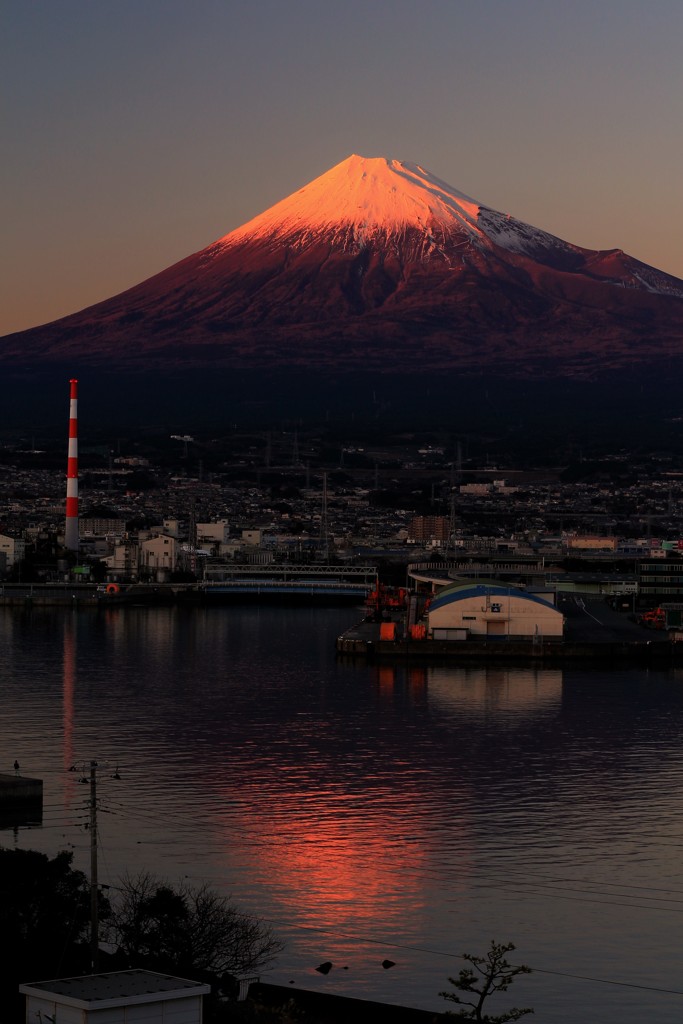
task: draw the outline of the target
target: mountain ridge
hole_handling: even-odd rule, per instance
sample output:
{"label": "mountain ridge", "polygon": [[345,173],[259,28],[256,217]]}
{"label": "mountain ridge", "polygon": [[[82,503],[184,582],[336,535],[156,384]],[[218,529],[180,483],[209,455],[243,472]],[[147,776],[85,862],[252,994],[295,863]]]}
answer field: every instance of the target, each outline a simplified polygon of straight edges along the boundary
{"label": "mountain ridge", "polygon": [[376,369],[385,372],[477,372],[488,369],[523,376],[528,374],[586,376],[653,360],[679,358],[683,352],[683,282],[616,249],[588,250],[481,204],[415,164],[353,155],[227,235],[126,291],[52,323],[0,338],[0,361],[10,365],[70,360],[122,369],[197,366],[232,368],[318,367],[324,372]]}

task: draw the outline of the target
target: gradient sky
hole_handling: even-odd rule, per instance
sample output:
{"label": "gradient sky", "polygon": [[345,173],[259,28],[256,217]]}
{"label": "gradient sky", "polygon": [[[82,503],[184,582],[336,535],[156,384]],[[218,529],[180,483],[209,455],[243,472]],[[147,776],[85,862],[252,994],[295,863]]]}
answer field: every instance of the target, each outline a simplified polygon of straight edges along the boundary
{"label": "gradient sky", "polygon": [[674,0],[305,0],[0,0],[0,55],[2,138],[0,169],[0,334],[44,323],[116,294],[215,240],[353,153],[414,161],[479,201],[588,248],[617,248],[683,279],[683,116],[683,4]]}

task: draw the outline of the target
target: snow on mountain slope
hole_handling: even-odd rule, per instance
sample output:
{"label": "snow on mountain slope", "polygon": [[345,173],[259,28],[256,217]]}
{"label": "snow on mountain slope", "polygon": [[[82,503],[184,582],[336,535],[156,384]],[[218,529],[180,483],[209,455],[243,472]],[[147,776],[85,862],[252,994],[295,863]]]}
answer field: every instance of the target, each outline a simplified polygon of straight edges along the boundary
{"label": "snow on mountain slope", "polygon": [[[424,260],[435,258],[452,265],[462,263],[471,247],[484,254],[495,247],[513,256],[525,256],[561,271],[572,272],[585,267],[595,253],[479,203],[418,165],[384,157],[368,158],[353,154],[305,186],[214,243],[207,252],[212,256],[245,243],[270,247],[284,243],[294,250],[303,250],[321,243],[351,254],[367,248],[385,248],[409,259]],[[640,271],[630,268],[628,286],[652,292],[683,297],[683,288],[676,279],[639,263]]]}
{"label": "snow on mountain slope", "polygon": [[414,163],[354,155],[219,240],[119,295],[56,322],[2,339],[0,357],[22,360],[76,358],[125,365],[214,365],[280,367],[301,365],[352,370],[377,366],[384,371],[472,369],[490,366],[516,373],[587,373],[649,359],[683,357],[683,283],[615,249],[593,252],[477,202]]}
{"label": "snow on mountain slope", "polygon": [[246,238],[285,236],[302,232],[333,232],[341,226],[353,226],[358,239],[372,236],[374,232],[398,232],[413,228],[427,232],[431,229],[463,230],[474,236],[481,234],[477,225],[479,206],[475,201],[447,185],[417,166],[385,158],[368,158],[352,155],[299,190],[225,237],[222,242],[238,242]]}

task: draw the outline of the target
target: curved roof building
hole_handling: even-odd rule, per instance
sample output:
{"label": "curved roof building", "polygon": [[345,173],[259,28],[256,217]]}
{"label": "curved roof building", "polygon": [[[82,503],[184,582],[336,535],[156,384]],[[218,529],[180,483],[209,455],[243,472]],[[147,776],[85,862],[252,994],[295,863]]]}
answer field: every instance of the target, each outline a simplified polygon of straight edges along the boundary
{"label": "curved roof building", "polygon": [[436,638],[463,639],[467,636],[532,638],[537,637],[563,638],[564,616],[551,602],[521,589],[498,582],[478,579],[455,582],[439,591],[432,600],[427,613],[430,633]]}

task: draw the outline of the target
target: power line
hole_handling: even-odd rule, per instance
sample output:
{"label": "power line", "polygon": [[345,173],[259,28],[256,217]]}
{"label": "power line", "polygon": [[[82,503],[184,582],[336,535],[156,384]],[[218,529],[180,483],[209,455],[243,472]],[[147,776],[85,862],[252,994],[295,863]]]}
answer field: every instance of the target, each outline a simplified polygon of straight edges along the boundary
{"label": "power line", "polygon": [[[576,902],[585,902],[637,909],[666,910],[673,913],[682,913],[678,907],[657,906],[653,908],[631,903],[619,903],[612,900],[583,899],[582,894],[588,897],[605,896],[619,898],[629,894],[580,889],[556,890],[555,885],[580,884],[637,890],[632,897],[659,903],[683,903],[681,899],[642,895],[644,892],[681,893],[681,890],[632,885],[627,883],[597,882],[587,879],[557,878],[553,876],[527,883],[513,875],[513,877],[492,876],[478,883],[482,888],[503,888],[515,885],[522,888],[509,890],[517,894],[547,898],[558,898]],[[633,982],[626,982],[539,967],[533,967],[536,973],[619,987],[677,996],[683,995],[683,991]],[[386,947],[458,959],[463,957],[445,951],[407,945],[340,932],[334,933],[312,926],[298,925],[299,930],[312,930],[344,939],[382,945]],[[290,837],[269,832],[242,831],[237,834],[251,843],[285,845],[291,841]],[[129,816],[167,825],[174,820],[165,815],[142,810],[133,811],[119,804]],[[174,826],[196,832],[196,821],[176,818]],[[421,879],[445,878],[440,872],[411,872],[411,877]],[[51,828],[69,826],[83,827],[69,820],[61,824],[57,821],[42,827]],[[97,848],[97,828],[90,828]],[[226,823],[222,830],[235,833],[235,829]],[[539,885],[547,887],[545,892],[530,887]],[[118,811],[107,808],[107,812],[118,815]],[[74,815],[82,820],[86,815]],[[97,799],[95,794],[95,812],[97,809]],[[60,805],[50,805],[57,809]],[[20,826],[29,830],[30,826]]]}
{"label": "power line", "polygon": [[[666,911],[670,913],[682,913],[680,908],[673,906],[662,906],[665,902],[678,904],[683,902],[672,895],[669,899],[645,894],[653,888],[634,886],[622,883],[605,883],[582,879],[549,879],[537,878],[531,883],[512,877],[490,876],[474,883],[478,888],[507,890],[518,896],[535,896],[545,899],[554,899],[636,909]],[[133,810],[111,801],[114,807],[120,807],[131,817],[167,826],[173,822],[174,828],[196,835],[196,821],[174,818],[144,810]],[[237,830],[227,824],[220,830],[215,830],[219,836],[223,830],[239,836],[250,845],[287,846],[291,841],[290,837],[260,832]],[[592,886],[605,886],[636,889],[634,894],[612,892],[597,888],[584,890],[575,888],[569,893],[555,887],[552,883],[557,882],[577,882]],[[437,871],[406,871],[404,862],[404,874],[414,879],[449,881],[448,877]],[[86,815],[74,815],[76,822],[69,820],[62,821],[62,827],[84,827],[77,822]],[[119,816],[118,810],[99,806],[102,812]],[[681,893],[679,889],[656,889],[657,892]],[[632,900],[640,898],[648,903],[633,904]],[[629,902],[618,902],[625,897]],[[653,907],[646,904],[658,903]],[[533,888],[540,885],[543,889]],[[608,897],[601,900],[599,896]]]}
{"label": "power line", "polygon": [[[294,927],[299,931],[315,932],[322,935],[330,936],[335,939],[381,946],[385,948],[431,955],[454,960],[467,960],[464,955],[433,948],[399,943],[385,939],[376,939],[363,934],[334,931],[313,925],[299,924]],[[629,982],[540,967],[531,966],[532,972],[549,976],[559,977],[622,988],[635,989],[660,994],[683,996],[683,990],[672,989],[635,982]],[[119,892],[125,891],[124,887],[110,883],[101,887]],[[282,922],[266,918],[259,918],[265,923],[278,927]]]}
{"label": "power line", "polygon": [[[585,899],[554,888],[551,882],[581,882],[586,885],[634,888],[639,891],[630,899],[638,898],[660,904],[667,902],[663,897],[642,895],[648,891],[654,891],[649,887],[632,886],[622,883],[605,883],[582,879],[537,879],[528,883],[513,877],[489,876],[487,879],[473,883],[481,888],[507,888],[516,895],[528,895],[579,902],[587,902],[618,907],[632,907],[638,909],[667,910],[672,913],[683,912],[676,907],[650,907],[639,904],[616,902],[618,898],[629,894],[611,892],[600,889],[574,889],[573,892],[585,895]],[[176,829],[196,835],[197,822],[171,817],[146,810],[133,810],[111,801],[114,807],[122,807],[130,817],[165,825],[172,823]],[[228,824],[221,830],[215,830],[219,836],[223,830],[239,836],[251,845],[286,846],[292,841],[289,837],[255,831],[237,830]],[[404,862],[404,873],[413,878],[449,881],[448,876],[436,871],[406,871]],[[682,893],[681,890],[656,889],[660,892]],[[546,887],[546,892],[530,888],[539,884]],[[683,901],[672,897],[668,902],[679,903]],[[594,898],[600,896],[609,897],[605,900]],[[111,810],[111,814],[117,814],[117,810]],[[512,888],[521,885],[521,890]]]}
{"label": "power line", "polygon": [[[376,939],[362,934],[334,931],[311,925],[299,924],[294,927],[299,931],[308,931],[330,936],[338,940],[361,942],[370,945],[381,945],[386,948],[431,955],[454,960],[464,960],[463,955],[443,950],[420,946],[399,943],[385,939]],[[541,967],[531,967],[532,971],[536,973],[622,988],[634,989],[659,994],[683,996],[683,991],[634,982],[628,982]],[[102,888],[122,891],[122,887],[111,883],[102,886]],[[280,926],[283,922],[262,918],[265,923]],[[673,912],[682,912],[673,908]]]}
{"label": "power line", "polygon": [[[462,960],[466,959],[463,955],[424,947],[398,943],[382,939],[375,939],[367,936],[342,932],[333,932],[316,926],[298,925],[299,930],[316,932],[325,935],[330,935],[337,939],[342,939],[355,942],[361,941],[369,945],[380,945],[385,948],[422,953],[457,960]],[[532,972],[542,974],[620,987],[639,989],[656,993],[683,996],[683,990],[670,989],[633,982],[624,982],[616,980],[559,971],[547,968],[531,967]],[[264,918],[265,922],[277,927],[280,922]]]}

